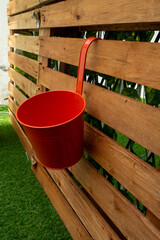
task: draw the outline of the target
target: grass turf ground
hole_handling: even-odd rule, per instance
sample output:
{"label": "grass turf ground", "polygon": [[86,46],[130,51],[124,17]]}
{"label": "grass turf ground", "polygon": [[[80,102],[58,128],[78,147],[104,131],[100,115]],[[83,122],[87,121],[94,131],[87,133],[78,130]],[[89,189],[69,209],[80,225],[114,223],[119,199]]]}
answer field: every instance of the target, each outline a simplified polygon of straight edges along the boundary
{"label": "grass turf ground", "polygon": [[68,240],[72,239],[57,213],[53,207],[38,181],[30,169],[30,161],[28,161],[23,148],[20,142],[9,121],[7,111],[7,106],[0,106],[0,240]]}

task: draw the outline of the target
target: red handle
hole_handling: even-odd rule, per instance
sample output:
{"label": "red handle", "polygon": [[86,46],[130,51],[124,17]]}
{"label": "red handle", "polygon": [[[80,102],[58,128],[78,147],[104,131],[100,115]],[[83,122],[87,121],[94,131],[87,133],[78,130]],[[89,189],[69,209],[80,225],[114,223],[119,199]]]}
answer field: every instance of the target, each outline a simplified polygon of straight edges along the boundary
{"label": "red handle", "polygon": [[86,60],[87,52],[90,45],[94,40],[100,39],[101,38],[91,37],[87,39],[86,39],[81,48],[80,56],[79,61],[78,73],[77,78],[76,92],[80,94],[81,95],[82,95],[83,83],[84,75]]}

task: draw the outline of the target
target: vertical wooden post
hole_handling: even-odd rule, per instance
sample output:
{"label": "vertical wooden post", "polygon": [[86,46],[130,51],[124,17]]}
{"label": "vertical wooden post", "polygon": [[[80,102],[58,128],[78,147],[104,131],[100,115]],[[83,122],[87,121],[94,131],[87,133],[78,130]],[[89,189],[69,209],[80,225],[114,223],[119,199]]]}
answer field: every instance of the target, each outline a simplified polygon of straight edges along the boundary
{"label": "vertical wooden post", "polygon": [[[48,66],[49,62],[48,58],[44,57],[43,57],[39,55],[38,57],[39,65],[40,63],[39,67],[39,71],[37,80],[37,84],[39,88],[39,91],[38,89],[37,94],[41,92],[45,92],[46,90],[46,88],[39,83],[40,66],[42,64],[44,66]],[[51,30],[49,28],[47,29],[40,29],[39,32],[39,37],[42,36],[50,37]],[[39,44],[39,50],[41,46]]]}
{"label": "vertical wooden post", "polygon": [[[14,30],[10,30],[10,35],[14,35]],[[14,52],[14,48],[10,47],[10,52]],[[14,65],[10,63],[10,67],[13,68],[14,68]],[[13,101],[14,100],[13,96],[10,95],[10,97]],[[14,83],[12,79],[10,79],[10,82],[13,84]]]}

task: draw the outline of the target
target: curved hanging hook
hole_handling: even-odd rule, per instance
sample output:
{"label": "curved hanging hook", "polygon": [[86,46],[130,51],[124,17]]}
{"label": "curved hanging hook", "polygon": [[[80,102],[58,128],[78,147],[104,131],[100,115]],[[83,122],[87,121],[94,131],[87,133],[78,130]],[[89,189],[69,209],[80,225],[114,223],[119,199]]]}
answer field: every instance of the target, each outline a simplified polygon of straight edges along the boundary
{"label": "curved hanging hook", "polygon": [[90,38],[86,39],[81,48],[80,56],[79,59],[79,63],[78,72],[77,79],[76,92],[80,94],[81,96],[82,94],[83,85],[84,75],[86,60],[87,52],[90,45],[94,40],[100,39],[101,38],[92,37],[88,37]]}

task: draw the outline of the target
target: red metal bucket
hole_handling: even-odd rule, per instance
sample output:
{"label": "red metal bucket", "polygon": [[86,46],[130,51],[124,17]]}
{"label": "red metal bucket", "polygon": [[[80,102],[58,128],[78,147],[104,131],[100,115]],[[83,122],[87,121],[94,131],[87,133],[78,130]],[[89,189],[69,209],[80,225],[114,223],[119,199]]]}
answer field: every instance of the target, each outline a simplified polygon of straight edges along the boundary
{"label": "red metal bucket", "polygon": [[41,164],[46,167],[54,169],[62,169],[67,168],[73,165],[79,161],[83,155],[84,147],[83,148],[84,138],[84,111],[86,104],[85,99],[81,96],[82,92],[84,73],[86,58],[87,51],[90,44],[98,38],[92,37],[85,41],[81,49],[79,64],[77,81],[76,92],[66,91],[52,91],[41,93],[30,98],[21,104],[18,109],[16,115],[18,120],[21,124],[33,147]]}

